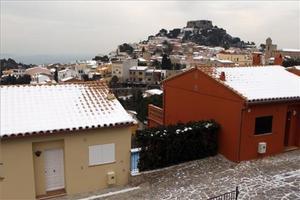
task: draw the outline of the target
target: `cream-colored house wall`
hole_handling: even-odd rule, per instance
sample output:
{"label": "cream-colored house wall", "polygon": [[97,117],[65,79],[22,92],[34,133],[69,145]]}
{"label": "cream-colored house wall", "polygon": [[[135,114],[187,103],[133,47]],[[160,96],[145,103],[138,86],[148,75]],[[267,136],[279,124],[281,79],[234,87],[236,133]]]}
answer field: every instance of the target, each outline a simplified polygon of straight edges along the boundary
{"label": "cream-colored house wall", "polygon": [[[130,70],[130,78],[131,80],[135,79],[135,82],[146,82],[146,75],[145,77],[146,71],[138,70]],[[139,81],[140,78],[142,81]]]}
{"label": "cream-colored house wall", "polygon": [[3,193],[2,191],[3,183],[2,185],[3,181],[4,171],[2,157],[2,148],[1,137],[0,140],[0,200],[1,198],[1,194]]}
{"label": "cream-colored house wall", "polygon": [[124,78],[123,77],[123,71],[122,64],[117,63],[113,63],[111,68],[112,74],[112,76],[116,76],[120,79]]}
{"label": "cream-colored house wall", "polygon": [[[72,194],[97,190],[108,187],[107,180],[107,172],[114,171],[116,175],[116,185],[125,185],[128,181],[130,170],[131,127],[125,127],[123,128],[108,128],[82,131],[78,132],[45,136],[35,136],[2,140],[3,159],[4,167],[4,179],[2,183],[2,190],[0,199],[35,199],[36,195],[46,194],[45,185],[43,158],[43,151],[50,148],[64,148],[65,186],[67,194]],[[95,166],[89,166],[88,149],[90,145],[115,143],[115,157],[116,161],[112,163]],[[34,152],[38,150],[42,152],[41,156],[37,157]]]}
{"label": "cream-colored house wall", "polygon": [[2,184],[2,192],[0,195],[0,199],[34,199],[35,197],[34,175],[33,162],[32,150],[32,146],[31,142],[22,140],[6,141],[2,140],[2,156],[3,162],[4,178]]}
{"label": "cream-colored house wall", "polygon": [[237,64],[239,64],[239,66],[248,66],[252,65],[252,59],[250,55],[244,54],[227,54],[219,53],[218,55],[217,53],[217,58],[223,60],[229,60]]}
{"label": "cream-colored house wall", "polygon": [[[131,138],[131,129],[129,126],[128,128],[118,129],[107,129],[107,131],[103,133],[93,133],[88,136],[86,135],[77,135],[74,137],[70,137],[66,138],[65,143],[65,155],[66,165],[65,164],[66,187],[67,193],[72,194],[80,192],[97,190],[98,189],[107,187],[107,172],[114,171],[116,174],[117,185],[125,185],[128,181],[129,176],[130,172],[130,160]],[[103,144],[107,144],[109,143],[115,143],[115,154],[116,162],[110,164],[106,164],[95,166],[88,166],[88,146],[92,145]]]}

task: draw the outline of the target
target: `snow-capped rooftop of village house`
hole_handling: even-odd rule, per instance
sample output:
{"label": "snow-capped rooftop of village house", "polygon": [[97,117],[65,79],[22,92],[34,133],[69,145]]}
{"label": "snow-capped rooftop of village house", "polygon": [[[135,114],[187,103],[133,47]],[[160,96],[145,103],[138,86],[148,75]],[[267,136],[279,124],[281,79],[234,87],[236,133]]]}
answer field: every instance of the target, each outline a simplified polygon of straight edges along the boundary
{"label": "snow-capped rooftop of village house", "polygon": [[235,63],[230,60],[227,60],[217,59],[218,62],[223,63],[230,64]]}
{"label": "snow-capped rooftop of village house", "polygon": [[285,49],[281,49],[281,51],[290,52],[300,52],[300,49],[291,49],[283,48]]}
{"label": "snow-capped rooftop of village house", "polygon": [[149,89],[151,90],[146,90],[143,95],[145,97],[151,96],[154,95],[160,95],[164,92],[162,90],[158,89]]}
{"label": "snow-capped rooftop of village house", "polygon": [[300,98],[300,77],[294,74],[287,71],[284,67],[276,65],[268,66],[236,67],[225,67],[215,68],[215,72],[214,74],[215,78],[219,78],[222,72],[226,73],[225,74],[225,81],[222,81],[225,85],[231,88],[243,96],[249,101],[265,100],[284,99],[289,99]]}
{"label": "snow-capped rooftop of village house", "polygon": [[300,66],[294,66],[295,69],[300,70]]}
{"label": "snow-capped rooftop of village house", "polygon": [[135,122],[129,114],[125,110],[114,96],[110,94],[107,85],[100,81],[93,82],[50,85],[35,85],[13,86],[0,86],[1,98],[1,118],[0,137],[20,135],[27,135],[41,133],[49,133],[57,131],[107,127],[127,124],[131,124]]}
{"label": "snow-capped rooftop of village house", "polygon": [[149,68],[146,66],[132,66],[131,68],[130,66],[130,70],[144,71],[145,70]]}
{"label": "snow-capped rooftop of village house", "polygon": [[38,67],[35,67],[29,68],[25,70],[25,74],[31,75],[32,76],[36,74],[42,74],[51,75],[51,71],[48,69],[44,67],[36,66]]}

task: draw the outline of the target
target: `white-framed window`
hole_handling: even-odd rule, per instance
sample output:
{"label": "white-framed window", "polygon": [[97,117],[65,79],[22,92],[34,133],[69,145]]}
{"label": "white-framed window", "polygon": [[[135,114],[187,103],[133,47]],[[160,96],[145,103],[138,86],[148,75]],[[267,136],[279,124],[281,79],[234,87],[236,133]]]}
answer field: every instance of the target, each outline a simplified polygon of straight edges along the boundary
{"label": "white-framed window", "polygon": [[89,146],[89,166],[104,164],[115,162],[115,144],[113,143],[109,144],[107,144],[95,145]]}

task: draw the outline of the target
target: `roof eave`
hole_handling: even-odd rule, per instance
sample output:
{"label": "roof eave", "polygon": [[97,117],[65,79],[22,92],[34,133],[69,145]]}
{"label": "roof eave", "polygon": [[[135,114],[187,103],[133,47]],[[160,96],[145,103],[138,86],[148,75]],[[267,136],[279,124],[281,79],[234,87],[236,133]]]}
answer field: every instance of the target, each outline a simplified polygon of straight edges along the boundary
{"label": "roof eave", "polygon": [[274,103],[280,103],[291,102],[295,102],[299,101],[300,103],[300,96],[298,97],[282,98],[276,98],[262,99],[248,100],[246,103],[249,105],[263,104]]}
{"label": "roof eave", "polygon": [[132,122],[123,122],[112,124],[104,124],[103,126],[97,125],[99,126],[90,126],[74,128],[58,129],[52,130],[38,131],[22,133],[15,133],[7,135],[7,134],[0,136],[1,141],[2,140],[9,139],[22,138],[26,137],[43,136],[55,135],[59,134],[72,133],[70,134],[80,131],[93,130],[97,129],[112,128],[121,128],[133,126],[136,124],[134,121],[130,121]]}

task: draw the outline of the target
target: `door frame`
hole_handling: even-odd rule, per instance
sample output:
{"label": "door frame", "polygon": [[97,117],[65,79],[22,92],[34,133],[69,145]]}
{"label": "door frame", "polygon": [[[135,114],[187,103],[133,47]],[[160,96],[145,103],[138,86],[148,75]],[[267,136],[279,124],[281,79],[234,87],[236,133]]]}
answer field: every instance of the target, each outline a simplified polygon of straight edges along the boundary
{"label": "door frame", "polygon": [[291,126],[292,111],[291,110],[287,110],[285,120],[285,125],[284,140],[284,145],[285,147],[289,147],[290,142]]}
{"label": "door frame", "polygon": [[[50,149],[45,149],[44,152],[44,168],[45,174],[44,172],[45,182],[45,191],[47,192],[61,189],[65,189],[65,171],[64,154],[64,149],[62,148],[52,148]],[[47,152],[51,152],[52,151],[59,151],[60,156],[59,157],[55,157],[56,161],[58,161],[58,165],[61,165],[61,176],[60,174],[61,182],[62,186],[53,187],[51,188],[47,188],[48,186],[47,181],[47,177],[46,173],[47,165],[46,167],[47,163],[46,159]]]}
{"label": "door frame", "polygon": [[291,105],[290,107],[289,105],[286,114],[285,121],[284,140],[284,147],[299,147],[300,143],[300,141],[297,141],[297,139],[300,135],[300,127],[297,126],[300,121],[300,106],[298,105]]}

